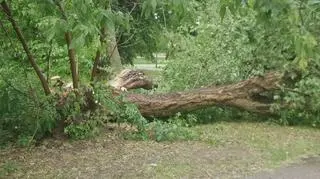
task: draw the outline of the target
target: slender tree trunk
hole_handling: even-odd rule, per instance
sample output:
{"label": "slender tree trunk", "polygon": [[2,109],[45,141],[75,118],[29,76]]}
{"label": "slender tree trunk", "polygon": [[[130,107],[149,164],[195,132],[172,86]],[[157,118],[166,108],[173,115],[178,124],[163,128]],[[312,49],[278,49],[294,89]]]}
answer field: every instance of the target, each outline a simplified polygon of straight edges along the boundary
{"label": "slender tree trunk", "polygon": [[91,76],[91,81],[94,81],[97,75],[98,68],[98,64],[100,60],[101,56],[101,54],[100,50],[97,50],[96,55],[95,57],[93,66]]}
{"label": "slender tree trunk", "polygon": [[29,61],[31,65],[35,71],[37,75],[40,80],[45,93],[47,95],[51,94],[51,92],[48,84],[45,78],[35,60],[34,56],[30,50],[24,37],[19,27],[16,22],[12,16],[12,13],[6,1],[2,1],[1,4],[2,8],[8,19],[12,25],[17,35],[19,40],[22,44],[23,48],[27,55]]}
{"label": "slender tree trunk", "polygon": [[72,73],[73,87],[74,89],[78,89],[79,85],[79,77],[78,68],[78,64],[75,52],[75,49],[70,48],[70,46],[72,39],[71,32],[67,32],[65,33],[65,37],[67,44],[68,49],[68,53],[70,64],[70,69]]}
{"label": "slender tree trunk", "polygon": [[[91,81],[94,81],[97,76],[98,76],[99,70],[99,64],[101,64],[101,58],[103,54],[100,49],[101,48],[97,49],[96,54],[94,61],[94,62],[91,75]],[[104,48],[106,44],[106,28],[104,27],[102,27],[100,31],[100,43],[102,48]]]}
{"label": "slender tree trunk", "polygon": [[[79,77],[78,66],[78,62],[76,56],[75,49],[71,48],[70,47],[72,40],[72,34],[70,31],[66,31],[68,32],[65,32],[65,38],[67,45],[68,49],[68,53],[70,65],[70,69],[72,74],[73,86],[74,89],[77,89],[79,86]],[[56,1],[55,2],[58,7],[60,12],[61,12],[62,16],[62,18],[66,21],[68,21],[68,19],[65,12],[63,7],[60,2]]]}

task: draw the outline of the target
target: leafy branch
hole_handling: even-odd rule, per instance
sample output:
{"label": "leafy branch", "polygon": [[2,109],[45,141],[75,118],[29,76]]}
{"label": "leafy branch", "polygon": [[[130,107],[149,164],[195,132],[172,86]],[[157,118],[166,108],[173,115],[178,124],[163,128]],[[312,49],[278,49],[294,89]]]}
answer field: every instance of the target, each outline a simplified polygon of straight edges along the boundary
{"label": "leafy branch", "polygon": [[50,95],[51,93],[49,86],[45,78],[40,69],[40,68],[36,62],[34,56],[30,50],[29,46],[28,46],[25,38],[20,28],[13,17],[12,14],[11,10],[5,0],[1,2],[1,7],[2,11],[6,16],[8,20],[9,20],[17,35],[19,40],[21,43],[31,65],[32,66],[41,82],[42,86],[43,89],[46,95]]}

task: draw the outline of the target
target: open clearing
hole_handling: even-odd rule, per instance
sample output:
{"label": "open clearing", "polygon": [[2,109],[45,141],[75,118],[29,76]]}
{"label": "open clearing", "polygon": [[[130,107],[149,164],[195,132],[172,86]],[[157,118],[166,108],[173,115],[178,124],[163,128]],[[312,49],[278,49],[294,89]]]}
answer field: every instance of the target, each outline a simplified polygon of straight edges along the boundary
{"label": "open clearing", "polygon": [[263,123],[232,123],[223,122],[195,127],[191,129],[199,134],[199,138],[192,141],[161,142],[124,140],[120,137],[119,130],[108,131],[95,139],[69,142],[65,141],[45,140],[41,146],[30,149],[5,149],[0,151],[0,176],[4,178],[241,178],[253,175],[259,172],[297,162],[303,157],[312,156],[320,154],[320,131],[315,129],[296,127],[284,127]]}

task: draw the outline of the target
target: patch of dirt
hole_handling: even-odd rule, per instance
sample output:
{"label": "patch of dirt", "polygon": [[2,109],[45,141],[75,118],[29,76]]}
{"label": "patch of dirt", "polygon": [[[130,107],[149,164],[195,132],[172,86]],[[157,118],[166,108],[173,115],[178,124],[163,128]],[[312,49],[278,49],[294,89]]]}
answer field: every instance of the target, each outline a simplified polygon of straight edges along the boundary
{"label": "patch of dirt", "polygon": [[113,136],[102,136],[97,139],[88,141],[83,141],[67,142],[47,140],[43,145],[29,150],[21,149],[11,149],[8,151],[1,151],[0,156],[1,160],[0,165],[7,160],[18,164],[19,170],[6,178],[155,178],[202,178],[221,177],[226,178],[225,176],[236,178],[239,173],[250,171],[239,166],[257,166],[257,161],[251,161],[246,165],[242,161],[249,162],[243,158],[250,158],[254,153],[243,148],[233,146],[225,147],[222,149],[200,142],[195,141],[189,142],[159,143],[148,141],[126,141]]}

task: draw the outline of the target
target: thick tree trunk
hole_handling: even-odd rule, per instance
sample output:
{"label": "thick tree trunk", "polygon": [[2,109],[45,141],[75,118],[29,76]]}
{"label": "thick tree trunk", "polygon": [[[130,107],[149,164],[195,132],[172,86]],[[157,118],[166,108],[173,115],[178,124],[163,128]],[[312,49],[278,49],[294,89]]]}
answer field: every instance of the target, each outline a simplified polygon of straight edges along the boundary
{"label": "thick tree trunk", "polygon": [[120,72],[121,71],[123,67],[121,62],[121,58],[118,49],[117,45],[116,34],[115,29],[109,29],[107,33],[108,33],[108,48],[107,50],[108,54],[108,58],[110,61],[110,62],[112,69],[112,74],[116,74]]}
{"label": "thick tree trunk", "polygon": [[[121,58],[118,50],[116,37],[114,29],[107,29],[107,27],[103,27],[100,32],[100,40],[102,47],[105,47],[106,49],[107,54],[104,53],[100,51],[100,49],[97,50],[92,70],[91,77],[91,82],[95,79],[106,79],[109,75],[109,77],[113,77],[120,72],[123,68],[121,61]],[[110,65],[112,70],[111,74],[107,74],[100,70],[108,66],[109,65]]]}
{"label": "thick tree trunk", "polygon": [[[131,103],[136,104],[139,110],[144,117],[165,117],[172,116],[179,112],[189,112],[195,110],[212,106],[226,106],[233,107],[265,115],[270,115],[274,113],[270,110],[274,102],[273,97],[273,92],[280,90],[282,85],[287,81],[283,73],[275,72],[271,72],[263,76],[255,77],[233,84],[218,86],[213,86],[180,92],[161,94],[148,95],[122,92],[132,89],[139,88],[151,89],[156,85],[144,77],[143,73],[137,71],[123,70],[110,84],[114,87],[114,91],[113,95],[117,96],[124,93],[124,100]],[[88,110],[95,109],[99,105],[95,102],[91,92],[86,92],[85,96],[88,106],[83,108]],[[63,107],[65,99],[61,98],[59,105]],[[266,93],[272,95],[268,96],[265,96]]]}
{"label": "thick tree trunk", "polygon": [[128,94],[125,99],[137,105],[142,115],[146,117],[164,117],[171,116],[179,112],[185,112],[216,105],[223,105],[242,109],[253,112],[264,114],[271,114],[270,109],[271,105],[270,101],[262,101],[255,97],[262,93],[274,90],[278,90],[280,86],[279,85],[282,81],[283,74],[274,72],[261,77],[256,77],[233,84],[215,87],[209,87],[197,89],[189,91],[166,94],[156,95]]}

